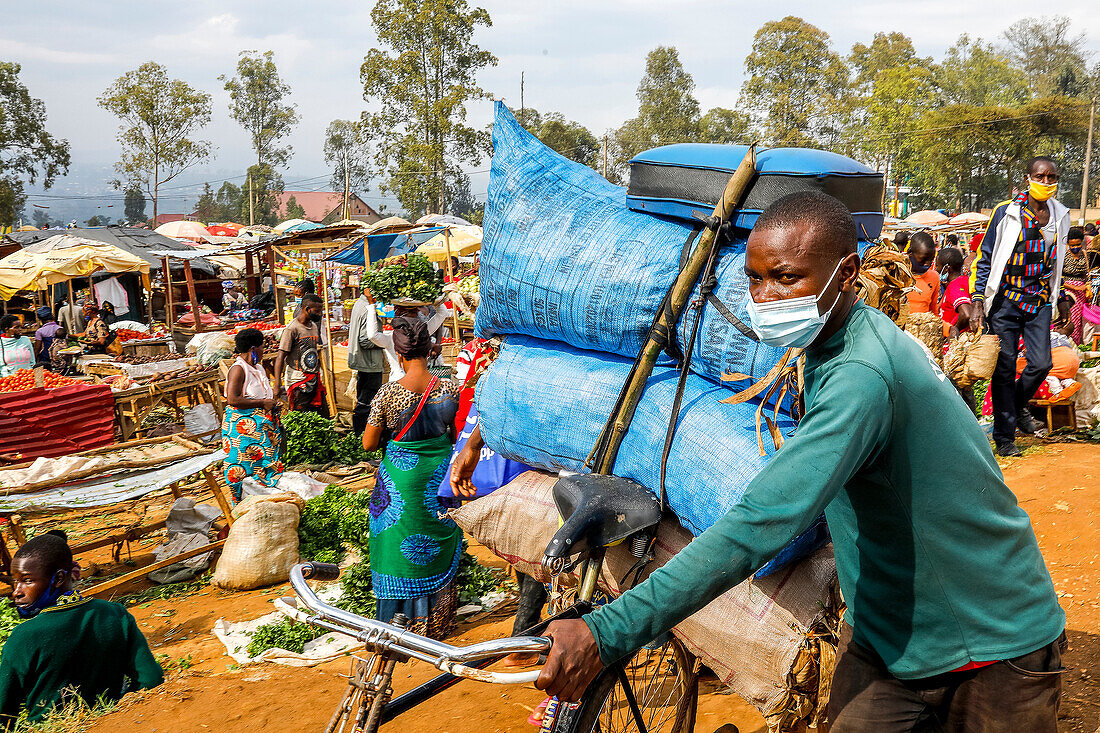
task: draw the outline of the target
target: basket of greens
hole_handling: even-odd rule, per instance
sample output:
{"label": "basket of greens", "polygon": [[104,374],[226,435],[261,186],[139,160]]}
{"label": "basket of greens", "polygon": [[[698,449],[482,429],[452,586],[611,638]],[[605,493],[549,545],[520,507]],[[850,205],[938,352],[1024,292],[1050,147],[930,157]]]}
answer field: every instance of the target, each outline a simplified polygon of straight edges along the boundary
{"label": "basket of greens", "polygon": [[437,302],[442,295],[443,287],[442,272],[436,271],[428,258],[419,255],[409,254],[386,259],[381,261],[365,273],[362,281],[377,301],[402,305],[429,305]]}

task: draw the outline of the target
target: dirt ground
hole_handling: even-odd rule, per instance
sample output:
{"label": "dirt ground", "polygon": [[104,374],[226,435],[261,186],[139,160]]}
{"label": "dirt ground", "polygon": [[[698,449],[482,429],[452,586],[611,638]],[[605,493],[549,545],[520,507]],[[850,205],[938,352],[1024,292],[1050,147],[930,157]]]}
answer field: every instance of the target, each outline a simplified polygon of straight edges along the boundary
{"label": "dirt ground", "polygon": [[[345,688],[346,660],[306,669],[269,665],[236,666],[210,630],[217,619],[247,620],[271,611],[271,601],[290,592],[286,585],[247,593],[227,593],[210,587],[186,597],[142,603],[131,608],[153,649],[169,670],[167,684],[153,691],[129,696],[117,711],[101,718],[88,730],[187,733],[204,731],[286,733],[322,730]],[[1100,445],[1050,444],[1035,448],[1028,456],[1004,464],[1007,480],[1032,519],[1067,617],[1071,648],[1066,658],[1061,728],[1065,733],[1100,733],[1100,584],[1097,579],[1100,541]],[[502,687],[463,682],[390,724],[389,729],[410,733],[457,733],[491,731],[536,731],[524,721],[544,696],[532,686]],[[743,733],[766,733],[761,715],[735,695],[725,693],[711,680],[703,679],[696,731],[707,733],[731,722]],[[490,618],[475,624],[463,624],[452,641],[460,644],[509,634],[511,618]],[[416,663],[400,668],[393,681],[399,693],[429,678],[435,670]],[[152,545],[133,555],[141,563]]]}

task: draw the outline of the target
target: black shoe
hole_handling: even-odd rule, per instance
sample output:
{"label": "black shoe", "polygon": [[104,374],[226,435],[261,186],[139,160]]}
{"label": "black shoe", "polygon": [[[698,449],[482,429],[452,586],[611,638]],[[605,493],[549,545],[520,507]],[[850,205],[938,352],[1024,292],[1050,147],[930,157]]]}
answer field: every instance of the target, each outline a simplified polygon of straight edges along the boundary
{"label": "black shoe", "polygon": [[997,449],[997,454],[1003,457],[1020,457],[1022,454],[1020,450],[1014,442],[998,444]]}
{"label": "black shoe", "polygon": [[1024,408],[1017,413],[1016,424],[1017,430],[1022,434],[1031,436],[1035,434],[1039,428],[1028,409]]}

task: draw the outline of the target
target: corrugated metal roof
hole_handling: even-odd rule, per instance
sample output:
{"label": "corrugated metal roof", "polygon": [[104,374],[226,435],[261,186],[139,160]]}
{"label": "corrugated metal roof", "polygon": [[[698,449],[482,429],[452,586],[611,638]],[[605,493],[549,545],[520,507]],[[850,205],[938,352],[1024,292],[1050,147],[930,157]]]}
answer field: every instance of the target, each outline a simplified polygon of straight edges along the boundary
{"label": "corrugated metal roof", "polygon": [[114,440],[114,397],[108,385],[76,385],[51,389],[42,388],[0,394],[0,453],[19,453],[28,458],[43,456],[54,457],[111,444]]}

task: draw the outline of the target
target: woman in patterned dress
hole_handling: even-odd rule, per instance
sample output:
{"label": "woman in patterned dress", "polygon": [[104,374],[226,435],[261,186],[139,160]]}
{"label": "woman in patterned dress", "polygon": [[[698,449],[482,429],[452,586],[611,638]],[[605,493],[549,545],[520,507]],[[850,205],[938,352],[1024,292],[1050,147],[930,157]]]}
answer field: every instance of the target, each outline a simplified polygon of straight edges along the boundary
{"label": "woman in patterned dress", "polygon": [[222,428],[223,450],[228,454],[224,464],[225,479],[237,501],[241,500],[242,482],[247,476],[267,486],[274,486],[283,472],[280,450],[278,415],[281,405],[274,397],[270,380],[262,365],[263,333],[256,329],[248,328],[240,331],[235,338],[236,360],[229,370],[226,382],[226,410]]}
{"label": "woman in patterned dress", "polygon": [[462,550],[461,531],[446,517],[436,491],[447,472],[455,431],[454,421],[458,406],[458,387],[449,380],[436,378],[428,370],[427,361],[432,345],[427,325],[418,320],[399,316],[393,320],[393,343],[405,376],[382,386],[374,398],[363,437],[363,448],[373,450],[385,441],[386,449],[370,504],[370,552],[373,588],[378,601],[377,619],[389,622],[398,611],[411,619],[411,628],[437,639],[445,637],[452,625],[456,603],[455,579]]}

